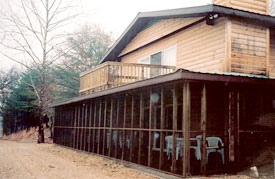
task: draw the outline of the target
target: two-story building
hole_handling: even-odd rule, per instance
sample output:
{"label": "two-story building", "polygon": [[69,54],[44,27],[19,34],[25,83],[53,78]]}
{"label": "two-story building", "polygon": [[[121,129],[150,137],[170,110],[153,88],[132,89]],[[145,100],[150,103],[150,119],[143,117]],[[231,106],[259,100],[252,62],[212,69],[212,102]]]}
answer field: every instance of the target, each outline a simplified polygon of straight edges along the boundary
{"label": "two-story building", "polygon": [[269,0],[213,0],[213,4],[204,6],[160,11],[139,13],[129,26],[103,58],[101,64],[95,68],[81,74],[80,79],[80,97],[61,103],[53,105],[55,109],[54,143],[145,166],[168,173],[185,177],[190,175],[207,174],[217,168],[227,171],[249,165],[245,159],[249,157],[253,157],[258,150],[275,142],[272,136],[275,132],[275,79],[275,18],[269,15]]}

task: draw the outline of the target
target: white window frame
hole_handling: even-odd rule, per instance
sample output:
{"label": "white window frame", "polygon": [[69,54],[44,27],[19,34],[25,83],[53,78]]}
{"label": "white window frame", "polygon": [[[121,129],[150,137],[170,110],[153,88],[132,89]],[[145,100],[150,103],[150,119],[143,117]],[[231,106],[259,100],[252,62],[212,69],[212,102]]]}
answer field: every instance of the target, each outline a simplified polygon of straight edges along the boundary
{"label": "white window frame", "polygon": [[[170,46],[164,49],[157,51],[155,51],[155,52],[143,57],[139,59],[138,58],[138,63],[141,64],[151,64],[151,56],[153,55],[161,52],[161,65],[163,65],[164,53],[170,49],[175,48],[176,52],[175,50],[176,55],[175,53],[176,56],[177,52],[177,46],[175,45],[171,45],[173,46]],[[146,59],[147,59],[148,59],[148,62],[147,63],[141,62]],[[176,60],[178,59],[175,59],[175,67],[176,65]],[[170,65],[164,65],[167,66],[172,66]]]}

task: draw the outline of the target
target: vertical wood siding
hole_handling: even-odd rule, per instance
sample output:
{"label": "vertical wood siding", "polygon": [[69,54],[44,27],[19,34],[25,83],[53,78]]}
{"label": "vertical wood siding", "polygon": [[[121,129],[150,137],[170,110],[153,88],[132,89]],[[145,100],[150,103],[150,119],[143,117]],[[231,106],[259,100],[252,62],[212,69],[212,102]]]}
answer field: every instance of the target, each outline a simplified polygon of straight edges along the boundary
{"label": "vertical wood siding", "polygon": [[270,31],[270,61],[269,68],[270,72],[269,73],[270,77],[275,77],[275,30],[273,29],[271,30]]}
{"label": "vertical wood siding", "polygon": [[205,22],[198,24],[188,29],[182,31],[174,35],[164,39],[151,45],[134,52],[122,57],[121,61],[125,63],[138,63],[139,59],[164,49],[173,45],[177,45],[177,57],[176,68],[182,68],[191,70],[212,71],[224,71],[225,49],[225,18],[221,18],[215,22],[214,26],[207,25]]}
{"label": "vertical wood siding", "polygon": [[245,22],[238,20],[231,20],[231,50],[232,48],[231,55],[231,72],[238,72],[252,74],[258,74],[267,75],[267,65],[268,54],[267,50],[268,46],[267,45],[269,37],[269,32],[268,34],[269,29],[264,27]]}
{"label": "vertical wood siding", "polygon": [[164,36],[179,29],[188,25],[200,19],[200,17],[195,17],[197,18],[183,18],[169,19],[165,19],[158,22],[157,22],[149,27],[138,33],[126,47],[121,53],[119,56],[121,56],[127,53],[147,44]]}
{"label": "vertical wood siding", "polygon": [[269,0],[212,0],[213,4],[215,4],[229,7],[233,8],[247,11],[252,12],[263,14],[269,14]]}

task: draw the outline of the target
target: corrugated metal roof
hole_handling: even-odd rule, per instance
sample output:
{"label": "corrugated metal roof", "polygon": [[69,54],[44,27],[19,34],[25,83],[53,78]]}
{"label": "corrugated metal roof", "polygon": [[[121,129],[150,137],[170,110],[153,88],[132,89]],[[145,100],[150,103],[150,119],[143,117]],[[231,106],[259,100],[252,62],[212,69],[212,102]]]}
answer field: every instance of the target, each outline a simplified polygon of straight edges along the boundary
{"label": "corrugated metal roof", "polygon": [[234,76],[244,77],[255,78],[270,79],[275,79],[275,78],[272,78],[264,75],[248,74],[233,72],[218,72],[202,71],[191,71],[189,72],[194,72],[204,74],[214,74],[219,75]]}

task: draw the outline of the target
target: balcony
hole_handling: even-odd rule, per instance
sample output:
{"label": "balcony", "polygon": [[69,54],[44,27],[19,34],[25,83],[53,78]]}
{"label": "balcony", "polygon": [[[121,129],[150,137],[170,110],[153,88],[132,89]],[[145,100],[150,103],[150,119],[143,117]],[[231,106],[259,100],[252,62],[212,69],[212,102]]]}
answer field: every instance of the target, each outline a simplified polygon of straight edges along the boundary
{"label": "balcony", "polygon": [[171,66],[152,65],[146,64],[123,63],[119,62],[106,62],[101,64],[94,68],[80,74],[80,92],[79,90],[80,95],[84,95],[110,88],[146,79],[161,75],[164,75],[175,71],[177,67]]}

